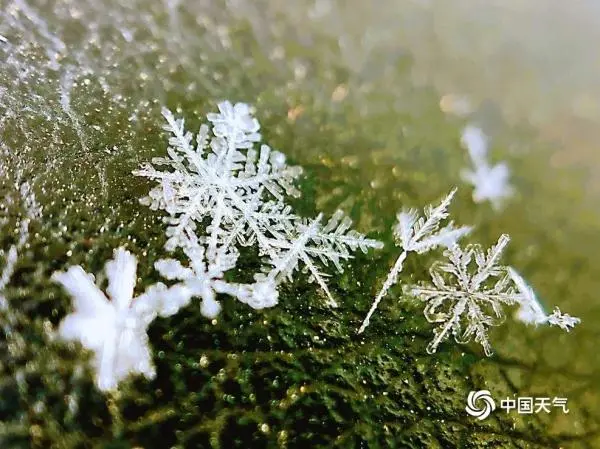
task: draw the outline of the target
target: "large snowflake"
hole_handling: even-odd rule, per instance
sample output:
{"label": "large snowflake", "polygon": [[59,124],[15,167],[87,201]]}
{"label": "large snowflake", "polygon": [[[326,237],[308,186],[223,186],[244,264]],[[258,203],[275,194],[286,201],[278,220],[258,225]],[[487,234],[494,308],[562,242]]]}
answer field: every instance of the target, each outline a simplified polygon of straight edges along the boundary
{"label": "large snowflake", "polygon": [[[269,228],[279,229],[283,226],[289,226],[289,221],[294,218],[289,209],[282,204],[285,194],[298,196],[299,192],[292,182],[302,173],[300,167],[287,166],[285,155],[263,144],[257,150],[256,143],[260,141],[259,123],[252,115],[249,106],[242,103],[232,104],[227,101],[218,104],[219,112],[208,114],[207,118],[212,124],[212,130],[206,125],[201,126],[195,138],[191,132],[185,131],[183,119],[176,119],[167,108],[162,111],[167,123],[163,128],[172,134],[169,142],[168,157],[152,159],[154,165],[148,164],[133,173],[160,182],[142,202],[154,209],[164,209],[167,213],[167,250],[183,246],[189,241],[197,239],[196,226],[204,221],[208,234],[200,239],[207,243],[209,255],[222,246],[250,245],[257,241],[262,252],[270,254]],[[157,170],[156,166],[166,166],[166,170]]]}

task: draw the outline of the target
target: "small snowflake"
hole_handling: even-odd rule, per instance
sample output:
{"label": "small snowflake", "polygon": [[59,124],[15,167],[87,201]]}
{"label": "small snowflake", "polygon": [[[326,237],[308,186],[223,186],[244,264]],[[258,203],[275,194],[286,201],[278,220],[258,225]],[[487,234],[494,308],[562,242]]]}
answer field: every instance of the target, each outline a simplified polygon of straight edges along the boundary
{"label": "small snowflake", "polygon": [[320,261],[326,266],[331,262],[339,273],[343,272],[342,262],[352,258],[350,251],[360,250],[365,254],[369,248],[379,249],[384,246],[381,242],[368,238],[354,230],[350,230],[352,223],[351,219],[338,210],[324,225],[322,222],[323,214],[319,214],[314,220],[301,220],[292,228],[286,228],[287,234],[286,238],[272,239],[270,244],[275,248],[276,255],[269,262],[273,267],[266,276],[266,280],[273,282],[292,278],[292,274],[298,269],[300,262],[304,265],[305,270],[310,274],[309,280],[314,281],[322,288],[327,297],[327,304],[333,307],[337,307],[337,303],[331,294],[325,281],[328,276],[320,271],[314,261]]}
{"label": "small snowflake", "polygon": [[513,195],[513,189],[510,185],[510,169],[504,161],[495,165],[490,165],[487,159],[488,145],[487,138],[481,129],[470,125],[464,129],[462,136],[462,143],[467,148],[473,167],[472,169],[464,169],[461,174],[463,180],[474,186],[473,199],[476,203],[486,201],[490,201],[494,209],[499,210],[507,199]]}
{"label": "small snowflake", "polygon": [[122,247],[115,251],[113,260],[106,263],[105,269],[108,280],[107,297],[94,282],[94,277],[85,272],[80,266],[72,266],[65,272],[58,272],[53,275],[53,280],[61,284],[73,298],[74,311],[61,322],[59,329],[59,336],[66,340],[79,342],[86,348],[94,352],[93,364],[97,374],[96,381],[99,388],[104,391],[114,389],[118,383],[131,373],[139,373],[150,379],[155,373],[146,329],[158,314],[169,315],[163,309],[162,298],[172,299],[185,293],[174,289],[167,290],[161,283],[151,287],[144,294],[136,298],[133,297],[136,280],[137,259]]}
{"label": "small snowflake", "polygon": [[453,189],[441,202],[437,207],[427,206],[424,212],[424,216],[420,216],[416,209],[404,210],[397,214],[398,224],[393,228],[397,243],[403,250],[388,275],[381,289],[373,302],[372,306],[357,333],[362,333],[369,324],[371,317],[390,288],[397,283],[398,277],[403,268],[403,264],[409,252],[416,252],[420,254],[441,246],[449,247],[466,234],[470,232],[471,228],[466,226],[455,228],[452,221],[440,229],[441,224],[449,215],[447,210],[457,190]]}
{"label": "small snowflake", "polygon": [[[233,297],[255,309],[259,309],[276,306],[278,299],[278,294],[274,282],[258,281],[253,284],[245,284],[229,283],[223,280],[224,272],[234,267],[238,256],[237,253],[218,254],[206,261],[204,246],[187,246],[184,251],[189,260],[189,267],[184,267],[179,261],[172,259],[163,259],[156,262],[155,267],[160,274],[167,279],[180,281],[175,285],[185,291],[184,296],[188,298],[195,297],[202,297],[201,312],[206,318],[215,318],[221,310],[221,305],[216,299],[216,293],[227,294]],[[181,306],[186,305],[190,301],[170,303],[166,301],[169,313],[175,313]]]}
{"label": "small snowflake", "polygon": [[510,239],[507,235],[502,235],[496,244],[485,253],[480,245],[468,245],[464,250],[458,245],[454,245],[443,253],[448,259],[448,263],[435,263],[430,270],[433,286],[413,287],[412,294],[426,303],[424,313],[428,322],[440,324],[434,331],[434,338],[427,346],[427,353],[434,353],[441,342],[447,339],[452,335],[457,343],[467,343],[473,338],[483,346],[486,355],[491,355],[492,351],[487,332],[489,327],[499,325],[506,319],[502,308],[506,305],[511,305],[519,302],[520,294],[516,292],[504,267],[499,264],[499,260]]}

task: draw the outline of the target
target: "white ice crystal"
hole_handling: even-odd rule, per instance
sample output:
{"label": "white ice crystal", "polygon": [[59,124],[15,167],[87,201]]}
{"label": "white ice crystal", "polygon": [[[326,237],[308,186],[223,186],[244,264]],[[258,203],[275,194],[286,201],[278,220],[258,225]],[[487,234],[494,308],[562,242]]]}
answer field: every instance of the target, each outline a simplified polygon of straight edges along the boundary
{"label": "white ice crystal", "polygon": [[120,381],[132,373],[139,373],[151,379],[155,373],[146,329],[158,314],[169,315],[168,311],[164,311],[163,302],[185,302],[185,293],[175,288],[167,289],[162,283],[151,287],[142,295],[134,298],[137,262],[136,257],[121,247],[114,251],[114,258],[105,264],[105,270],[108,280],[107,297],[94,282],[94,277],[86,272],[79,266],[72,266],[65,272],[57,272],[52,277],[54,281],[60,283],[73,298],[74,311],[63,319],[60,325],[59,334],[65,340],[80,342],[84,347],[94,352],[93,364],[96,371],[96,381],[99,388],[104,391],[114,389]]}
{"label": "white ice crystal", "polygon": [[400,211],[397,216],[398,222],[394,229],[394,233],[397,243],[403,250],[388,275],[372,306],[357,333],[362,333],[368,325],[371,317],[390,288],[397,283],[398,276],[402,270],[404,261],[409,252],[423,253],[440,246],[450,247],[460,238],[470,232],[471,228],[466,226],[455,228],[452,222],[441,228],[441,224],[449,215],[447,210],[457,190],[453,189],[441,202],[437,207],[427,206],[424,211],[424,216],[420,216],[417,210],[413,209]]}
{"label": "white ice crystal", "polygon": [[352,223],[351,219],[338,210],[324,225],[322,222],[323,214],[319,214],[315,219],[298,221],[294,228],[287,228],[287,238],[274,238],[270,240],[270,244],[275,250],[276,255],[269,262],[273,267],[266,277],[265,282],[278,282],[286,278],[290,280],[301,262],[310,275],[310,280],[316,282],[323,290],[327,296],[329,306],[336,307],[337,303],[331,294],[325,281],[328,276],[320,271],[315,262],[319,261],[325,265],[332,263],[339,273],[343,272],[342,262],[353,257],[350,252],[359,249],[365,254],[369,248],[379,249],[384,246],[381,242],[368,238],[354,230],[349,230]]}
{"label": "white ice crystal", "polygon": [[[287,167],[284,155],[264,145],[256,148],[260,138],[258,121],[252,115],[250,107],[243,103],[232,104],[226,101],[219,104],[219,112],[207,114],[207,118],[212,124],[212,130],[206,125],[201,126],[194,143],[192,134],[185,131],[183,119],[177,119],[165,108],[162,113],[167,121],[165,129],[171,133],[167,158],[158,158],[133,173],[159,182],[141,202],[155,209],[164,209],[167,214],[167,249],[206,246],[206,252],[200,259],[210,267],[220,267],[219,256],[237,254],[237,246],[257,245],[260,254],[272,268],[267,276],[258,276],[255,284],[227,292],[255,308],[270,307],[277,302],[276,284],[290,278],[300,262],[326,293],[330,305],[336,304],[325,282],[326,275],[320,272],[313,259],[319,259],[326,265],[331,261],[338,270],[342,270],[341,261],[351,258],[350,250],[380,248],[381,244],[349,229],[351,221],[338,211],[326,225],[321,224],[321,216],[311,221],[300,219],[284,201],[286,195],[296,196],[300,193],[293,184],[302,171],[299,167]],[[196,289],[195,296],[202,296],[206,313],[212,315],[218,313],[217,304],[208,292],[200,295]],[[196,277],[216,280],[202,271],[196,272]],[[202,235],[197,228],[199,224],[205,225],[206,233]],[[224,284],[220,281],[213,284],[224,290]],[[166,166],[168,170],[158,171],[155,166]],[[197,257],[188,255],[192,261]]]}
{"label": "white ice crystal", "polygon": [[187,245],[184,251],[189,260],[189,267],[184,266],[176,259],[161,259],[154,264],[156,269],[165,279],[180,281],[175,285],[182,289],[187,300],[183,302],[177,301],[172,302],[166,301],[165,306],[170,313],[175,313],[181,306],[186,305],[191,297],[202,297],[201,312],[206,318],[215,318],[221,310],[221,305],[216,299],[216,293],[228,294],[255,309],[259,309],[276,306],[278,299],[278,294],[274,282],[258,281],[253,284],[245,284],[229,283],[223,280],[224,272],[234,267],[238,257],[237,253],[226,253],[218,254],[206,261],[204,247]]}
{"label": "white ice crystal", "polygon": [[544,324],[548,324],[557,326],[564,330],[568,331],[580,322],[580,318],[572,317],[568,314],[563,314],[557,306],[550,316],[546,314],[533,289],[514,268],[508,267],[507,269],[510,276],[517,288],[520,294],[519,301],[520,306],[516,313],[516,318],[524,323],[537,325]]}
{"label": "white ice crystal", "polygon": [[461,176],[464,181],[474,185],[473,200],[477,203],[485,201],[490,201],[492,205],[496,210],[500,209],[506,200],[513,195],[513,189],[509,184],[510,172],[508,165],[504,162],[491,166],[487,159],[488,147],[487,137],[480,128],[472,125],[467,125],[464,129],[461,140],[463,144],[467,149],[473,166],[472,169],[466,169],[462,171]]}
{"label": "white ice crystal", "polygon": [[440,323],[434,331],[434,338],[427,346],[427,353],[434,353],[441,342],[447,339],[452,335],[457,343],[467,343],[473,338],[483,346],[486,355],[491,355],[492,351],[487,332],[489,327],[500,325],[505,319],[503,308],[506,305],[512,305],[519,302],[520,294],[515,291],[505,267],[499,264],[500,256],[510,240],[507,235],[502,235],[496,244],[485,253],[480,245],[468,245],[465,250],[456,244],[444,252],[449,262],[434,264],[430,271],[433,285],[412,288],[412,294],[426,303],[424,314],[429,323]]}
{"label": "white ice crystal", "polygon": [[[197,239],[196,226],[203,221],[207,226],[208,236],[201,239],[207,243],[209,253],[216,252],[218,247],[225,247],[226,251],[238,244],[247,246],[257,241],[261,252],[268,254],[271,250],[268,244],[269,229],[284,226],[292,217],[289,210],[282,202],[285,194],[298,196],[299,192],[292,183],[301,173],[301,168],[287,166],[285,155],[263,144],[257,150],[256,143],[260,141],[259,123],[252,115],[250,107],[243,103],[232,104],[227,101],[218,104],[219,112],[208,114],[207,118],[212,124],[212,130],[206,125],[201,126],[194,142],[192,133],[185,131],[183,119],[176,119],[170,111],[163,109],[163,115],[167,122],[164,128],[172,134],[169,141],[168,158],[153,158],[153,165],[148,164],[133,173],[159,182],[142,202],[154,209],[163,209],[167,212],[168,236],[167,249],[172,249]],[[154,166],[165,166],[167,170],[159,171]]]}

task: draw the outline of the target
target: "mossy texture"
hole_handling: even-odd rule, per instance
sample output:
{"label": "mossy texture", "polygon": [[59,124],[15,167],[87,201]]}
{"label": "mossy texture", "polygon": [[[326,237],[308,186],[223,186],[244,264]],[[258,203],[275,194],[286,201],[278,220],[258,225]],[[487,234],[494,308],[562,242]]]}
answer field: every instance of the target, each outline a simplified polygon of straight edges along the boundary
{"label": "mossy texture", "polygon": [[[537,141],[535,129],[496,122],[492,155],[511,164],[516,195],[502,212],[472,202],[470,188],[461,184],[459,172],[468,161],[458,139],[465,121],[444,114],[439,107],[440,92],[414,83],[412,48],[373,50],[357,70],[332,34],[299,26],[267,3],[223,2],[167,7],[167,2],[107,2],[102,9],[91,2],[37,2],[29,5],[66,44],[57,69],[48,68],[47,36],[12,2],[12,16],[4,15],[0,32],[10,42],[28,42],[0,76],[0,92],[4,92],[0,138],[11,151],[10,160],[34,186],[44,212],[40,220],[31,224],[31,237],[6,293],[14,312],[0,344],[0,445],[4,448],[345,448],[592,448],[600,445],[600,362],[597,349],[600,280],[597,259],[600,248],[600,217],[589,209],[584,172],[552,166],[550,149]],[[166,150],[160,108],[163,104],[185,117],[188,128],[194,131],[222,98],[254,104],[264,141],[304,168],[300,198],[291,203],[304,216],[344,209],[358,230],[385,242],[384,250],[356,255],[343,274],[331,276],[330,287],[341,307],[326,308],[322,293],[302,275],[281,287],[278,307],[260,312],[224,297],[222,314],[212,322],[201,316],[198,301],[171,318],[155,320],[149,331],[157,372],[156,379],[130,378],[113,394],[103,395],[95,389],[87,351],[52,338],[53,330],[71,309],[71,298],[49,279],[53,272],[78,263],[104,283],[101,272],[115,247],[124,246],[139,258],[138,291],[159,280],[152,264],[165,255],[162,216],[137,203],[151,185],[130,172]],[[583,323],[568,335],[554,328],[529,328],[511,320],[491,333],[496,355],[486,359],[478,346],[441,345],[437,355],[427,355],[424,349],[432,334],[420,305],[402,294],[402,285],[427,280],[429,266],[442,254],[410,255],[398,284],[383,301],[363,336],[355,333],[398,252],[390,230],[400,207],[420,207],[436,201],[457,184],[460,188],[451,211],[457,223],[477,226],[468,240],[490,245],[503,232],[513,237],[504,261],[518,268],[537,289],[544,302],[582,318]],[[488,420],[478,421],[464,413],[468,392],[488,388],[496,398],[520,396],[567,396],[571,413],[520,415],[497,410]],[[256,252],[247,249],[229,277],[247,281],[261,265]],[[14,219],[0,233],[0,248],[7,249],[14,240]],[[27,80],[17,68],[29,68],[37,75]],[[15,187],[10,176],[2,183],[2,193]],[[14,218],[19,212],[15,206],[7,212]]]}

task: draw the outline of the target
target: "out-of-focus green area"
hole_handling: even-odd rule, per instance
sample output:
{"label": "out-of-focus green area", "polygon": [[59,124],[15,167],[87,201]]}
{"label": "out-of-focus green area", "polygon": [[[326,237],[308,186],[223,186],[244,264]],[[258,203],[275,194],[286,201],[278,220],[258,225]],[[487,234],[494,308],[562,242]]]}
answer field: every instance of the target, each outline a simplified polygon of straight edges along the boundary
{"label": "out-of-focus green area", "polygon": [[[5,294],[17,315],[13,332],[0,342],[0,445],[11,448],[140,447],[419,447],[593,448],[599,445],[600,410],[598,339],[600,222],[594,188],[597,133],[595,29],[591,4],[496,2],[381,1],[367,7],[358,2],[248,2],[239,0],[187,2],[1,0],[0,140],[9,151],[2,192],[13,190],[16,173],[33,183],[44,210]],[[150,185],[129,173],[167,148],[159,108],[165,105],[182,115],[193,130],[221,99],[254,103],[266,142],[306,169],[296,210],[308,216],[341,208],[353,218],[356,228],[387,243],[384,250],[354,259],[343,275],[331,277],[331,290],[342,305],[337,311],[324,308],[321,293],[302,276],[282,287],[279,306],[259,313],[224,298],[224,313],[212,324],[192,305],[173,318],[157,320],[149,330],[158,374],[156,380],[132,379],[107,399],[94,389],[84,350],[51,339],[52,330],[71,309],[70,298],[48,279],[53,272],[80,263],[90,273],[99,273],[115,247],[124,245],[139,257],[139,291],[158,280],[152,263],[165,255],[161,216],[138,204]],[[457,223],[477,225],[469,240],[491,245],[502,232],[513,236],[504,261],[520,270],[535,287],[547,308],[557,305],[584,321],[573,332],[527,327],[511,319],[491,334],[496,355],[488,360],[477,346],[442,345],[435,356],[424,353],[432,332],[419,304],[405,300],[401,284],[385,299],[364,336],[354,334],[398,252],[390,235],[396,212],[403,207],[421,207],[442,197],[454,184],[460,187],[452,212]],[[460,171],[469,161],[458,140],[464,124],[478,122],[492,138],[492,158],[509,162],[516,195],[502,212],[472,202],[470,187],[461,183]],[[496,398],[519,396],[568,397],[570,413],[523,415],[498,411],[481,423],[464,412],[468,391],[488,388]],[[439,253],[409,256],[401,283],[423,282]],[[242,280],[260,267],[257,256],[249,250],[231,277]],[[11,246],[17,207],[6,211],[12,221],[1,230],[0,249]],[[469,99],[469,112],[462,116],[451,113],[454,98]]]}

